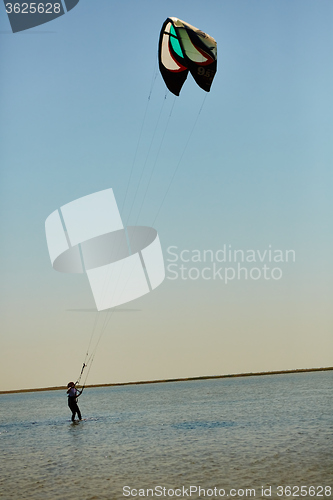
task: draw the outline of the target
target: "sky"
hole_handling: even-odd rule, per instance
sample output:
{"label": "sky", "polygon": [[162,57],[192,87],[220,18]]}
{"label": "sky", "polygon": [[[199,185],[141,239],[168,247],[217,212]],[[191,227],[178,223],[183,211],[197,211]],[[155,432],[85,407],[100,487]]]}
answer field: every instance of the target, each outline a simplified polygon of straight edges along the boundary
{"label": "sky", "polygon": [[[213,0],[206,5],[196,0],[141,1],[81,0],[70,12],[44,25],[13,34],[4,7],[0,4],[0,131],[1,137],[0,166],[1,287],[0,390],[61,386],[78,377],[88,347],[97,345],[86,383],[108,383],[333,366],[332,317],[332,251],[333,65],[332,0]],[[110,311],[97,312],[86,275],[56,273],[51,264],[45,238],[45,220],[55,209],[76,199],[112,187],[124,224],[153,226],[159,233],[166,269],[166,280],[151,293]],[[166,17],[178,17],[216,38],[218,50],[218,69],[210,93],[204,93],[189,76],[178,98],[168,92],[158,69],[157,50],[160,29]],[[229,251],[239,250],[238,259],[221,260]]]}

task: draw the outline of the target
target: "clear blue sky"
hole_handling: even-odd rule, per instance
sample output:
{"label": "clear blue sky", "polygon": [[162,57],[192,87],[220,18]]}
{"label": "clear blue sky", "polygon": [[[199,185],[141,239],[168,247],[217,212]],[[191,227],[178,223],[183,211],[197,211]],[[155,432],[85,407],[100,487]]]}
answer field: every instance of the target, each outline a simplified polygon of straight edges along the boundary
{"label": "clear blue sky", "polygon": [[[332,263],[333,53],[332,0],[214,0],[208,4],[195,0],[159,2],[148,0],[117,2],[109,0],[82,0],[72,11],[50,23],[13,35],[2,3],[0,20],[1,234],[1,314],[0,390],[61,385],[78,376],[95,320],[105,321],[90,311],[95,307],[86,276],[56,273],[50,264],[43,226],[48,215],[60,206],[82,196],[111,187],[122,209],[132,165],[133,174],[122,216],[125,223],[151,226],[174,172],[178,168],[155,224],[167,260],[169,246],[190,250],[221,249],[224,245],[239,249],[294,249],[297,261],[280,265],[284,276],[279,280],[234,280],[227,284],[220,280],[167,280],[153,292],[121,308],[126,310],[112,315],[100,343],[87,383],[101,383],[325,366],[333,366],[332,317]],[[160,27],[167,17],[176,16],[212,35],[218,43],[218,72],[208,96],[189,77],[177,99],[167,92],[157,66],[157,47]],[[142,183],[138,184],[143,167]]]}

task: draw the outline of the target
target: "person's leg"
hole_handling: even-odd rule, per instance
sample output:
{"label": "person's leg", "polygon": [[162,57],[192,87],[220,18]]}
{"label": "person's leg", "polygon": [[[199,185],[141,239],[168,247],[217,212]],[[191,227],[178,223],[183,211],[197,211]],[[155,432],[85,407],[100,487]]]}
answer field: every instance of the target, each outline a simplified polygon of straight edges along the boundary
{"label": "person's leg", "polygon": [[72,413],[72,416],[71,419],[73,423],[75,419],[76,409],[76,403],[74,402],[69,398],[68,403],[68,405]]}
{"label": "person's leg", "polygon": [[78,416],[79,420],[80,420],[82,419],[80,410],[76,402],[76,412]]}
{"label": "person's leg", "polygon": [[75,401],[75,406],[73,406],[74,415],[76,412],[80,421],[82,419],[80,410],[76,402]]}

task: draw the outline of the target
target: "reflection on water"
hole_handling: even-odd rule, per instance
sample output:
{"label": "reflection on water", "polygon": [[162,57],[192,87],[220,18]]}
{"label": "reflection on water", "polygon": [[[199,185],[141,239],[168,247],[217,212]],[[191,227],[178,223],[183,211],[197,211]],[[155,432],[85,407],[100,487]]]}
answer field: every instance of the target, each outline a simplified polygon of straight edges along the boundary
{"label": "reflection on water", "polygon": [[[153,488],[158,485],[176,489],[195,485],[205,488],[242,488],[256,488],[256,498],[262,498],[261,487],[272,485],[272,498],[288,498],[276,494],[277,485],[332,485],[333,458],[332,453],[332,393],[333,371],[267,376],[86,389],[79,401],[84,421],[72,424],[65,394],[60,391],[2,395],[0,399],[0,445],[1,449],[0,470],[0,498],[7,500],[17,499],[40,500],[97,500],[125,498],[122,489],[126,484],[132,488]],[[200,498],[194,492],[190,498]],[[315,498],[307,494],[301,498]]]}

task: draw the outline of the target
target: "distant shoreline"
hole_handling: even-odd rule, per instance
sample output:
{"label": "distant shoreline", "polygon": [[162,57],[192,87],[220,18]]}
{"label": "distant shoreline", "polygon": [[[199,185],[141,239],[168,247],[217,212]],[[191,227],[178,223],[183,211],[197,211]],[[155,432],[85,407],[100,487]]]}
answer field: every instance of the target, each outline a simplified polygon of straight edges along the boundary
{"label": "distant shoreline", "polygon": [[[243,377],[257,376],[274,375],[298,373],[310,372],[325,371],[333,370],[333,367],[323,367],[319,368],[297,369],[276,371],[262,372],[252,372],[239,374],[213,375],[170,379],[146,381],[115,383],[99,384],[85,385],[86,388],[114,387],[121,386],[163,383],[178,382],[217,379]],[[5,394],[36,392],[59,390],[66,390],[67,386],[59,386],[55,387],[42,388],[28,389],[20,389],[16,390],[0,391],[0,395]]]}

